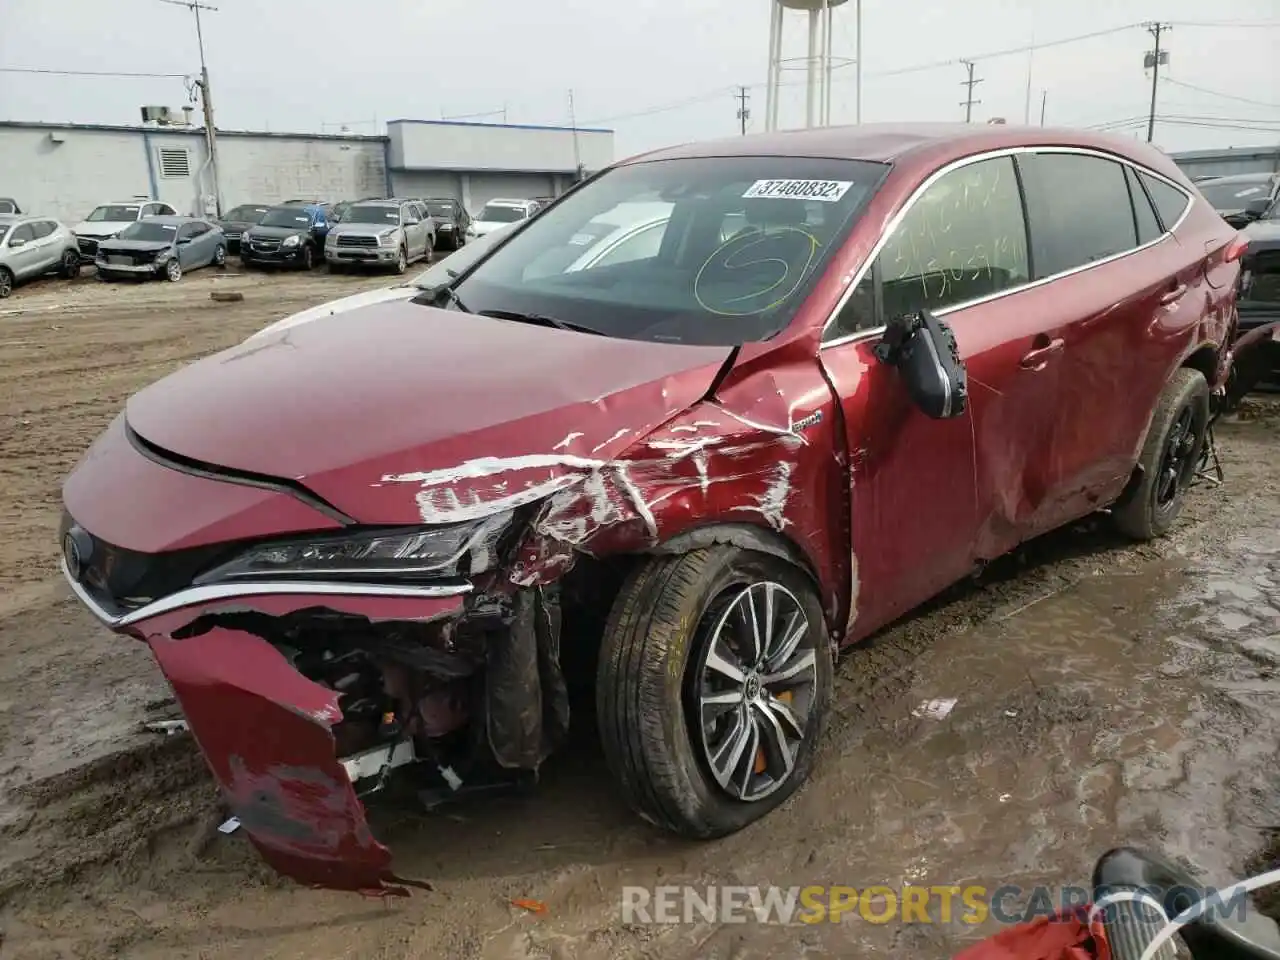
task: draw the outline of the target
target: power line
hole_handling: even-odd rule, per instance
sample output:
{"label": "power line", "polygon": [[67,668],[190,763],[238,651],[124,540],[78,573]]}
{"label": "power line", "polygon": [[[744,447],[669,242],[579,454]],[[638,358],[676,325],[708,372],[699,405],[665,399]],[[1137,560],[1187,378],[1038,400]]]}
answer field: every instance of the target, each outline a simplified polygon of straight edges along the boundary
{"label": "power line", "polygon": [[190,73],[157,73],[135,72],[97,71],[63,70],[36,68],[6,67],[0,67],[0,72],[9,73],[66,76],[166,79],[186,79]]}
{"label": "power line", "polygon": [[1221,98],[1273,109],[1280,109],[1280,103],[1271,103],[1252,99],[1218,91],[1192,84],[1165,76],[1164,82]]}
{"label": "power line", "polygon": [[1232,28],[1280,28],[1280,21],[1174,21],[1169,25],[1183,27]]}
{"label": "power line", "polygon": [[749,96],[748,87],[744,85],[739,87],[739,91],[736,97],[739,103],[737,111],[737,118],[740,123],[741,134],[745,136],[747,129],[747,122],[750,116],[750,111],[748,105]]}

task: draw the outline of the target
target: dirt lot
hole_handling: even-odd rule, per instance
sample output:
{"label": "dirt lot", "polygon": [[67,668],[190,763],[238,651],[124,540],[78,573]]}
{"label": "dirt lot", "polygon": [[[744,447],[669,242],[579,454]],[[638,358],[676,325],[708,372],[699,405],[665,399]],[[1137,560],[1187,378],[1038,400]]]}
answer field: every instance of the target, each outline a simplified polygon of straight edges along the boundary
{"label": "dirt lot", "polygon": [[[189,359],[232,343],[277,317],[386,279],[313,276],[215,277],[204,270],[175,285],[40,284],[22,288],[0,306],[0,893],[1,957],[60,958],[559,958],[945,957],[995,926],[872,924],[852,914],[842,923],[795,928],[733,924],[623,925],[619,908],[623,885],[732,884],[1061,884],[1086,882],[1093,857],[1115,842],[1147,843],[1192,860],[1220,883],[1237,876],[1280,821],[1280,456],[1280,407],[1256,402],[1219,430],[1228,483],[1195,490],[1175,537],[1142,548],[1116,541],[1097,521],[1044,538],[843,659],[836,713],[811,785],[766,821],[717,844],[688,844],[659,835],[632,817],[614,794],[588,727],[530,797],[498,799],[429,815],[405,808],[375,809],[374,828],[393,848],[401,875],[432,879],[437,890],[386,903],[300,888],[271,876],[241,837],[221,837],[216,794],[190,739],[145,733],[142,721],[172,711],[166,688],[141,647],[108,634],[68,597],[54,569],[59,481],[131,392]],[[958,700],[942,720],[913,717],[912,709],[935,697]],[[213,287],[245,291],[242,303],[212,303]],[[545,902],[543,916],[512,906],[513,897]]]}

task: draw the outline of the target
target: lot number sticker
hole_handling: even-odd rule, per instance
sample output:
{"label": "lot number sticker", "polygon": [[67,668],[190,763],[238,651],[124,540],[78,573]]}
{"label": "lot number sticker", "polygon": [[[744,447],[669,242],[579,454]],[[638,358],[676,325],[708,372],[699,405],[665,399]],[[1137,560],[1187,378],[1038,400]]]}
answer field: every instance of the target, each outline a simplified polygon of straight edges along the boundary
{"label": "lot number sticker", "polygon": [[838,202],[853,184],[849,181],[776,179],[763,179],[752,184],[743,195],[743,199],[774,198],[804,199],[826,202]]}

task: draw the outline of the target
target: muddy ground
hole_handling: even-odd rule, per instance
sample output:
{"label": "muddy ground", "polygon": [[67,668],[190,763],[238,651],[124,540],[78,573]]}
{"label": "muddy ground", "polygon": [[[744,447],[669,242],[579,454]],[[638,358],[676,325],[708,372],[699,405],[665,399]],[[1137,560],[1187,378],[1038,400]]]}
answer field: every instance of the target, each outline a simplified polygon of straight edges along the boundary
{"label": "muddy ground", "polygon": [[[500,798],[426,815],[405,806],[374,810],[374,829],[392,846],[400,874],[433,880],[436,891],[389,903],[302,889],[269,874],[241,836],[221,837],[216,794],[190,739],[144,733],[142,722],[173,710],[161,678],[141,647],[110,635],[71,599],[55,574],[59,481],[131,392],[191,358],[233,343],[276,317],[386,279],[287,275],[220,278],[205,270],[174,284],[45,283],[21,288],[0,309],[0,957],[52,958],[307,958],[785,958],[806,956],[942,958],[996,926],[872,924],[852,914],[841,923],[794,927],[725,924],[625,925],[619,913],[623,885],[870,884],[1083,884],[1097,853],[1121,841],[1149,844],[1191,861],[1220,883],[1241,875],[1280,822],[1280,406],[1258,401],[1218,430],[1227,483],[1195,490],[1174,536],[1138,547],[1112,538],[1103,522],[1086,522],[1038,541],[845,657],[839,671],[836,710],[813,782],[767,820],[716,844],[690,844],[661,835],[631,817],[613,791],[588,725],[531,796]],[[938,697],[958,701],[944,720],[913,716],[913,708]],[[212,303],[214,288],[244,290],[243,303]],[[511,905],[519,897],[547,905],[541,916]]]}

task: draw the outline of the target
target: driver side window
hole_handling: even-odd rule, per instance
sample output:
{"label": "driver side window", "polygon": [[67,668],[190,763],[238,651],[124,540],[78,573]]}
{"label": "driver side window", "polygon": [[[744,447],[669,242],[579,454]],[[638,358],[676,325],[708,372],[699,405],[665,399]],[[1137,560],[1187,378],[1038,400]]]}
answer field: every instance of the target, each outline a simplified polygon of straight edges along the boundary
{"label": "driver side window", "polygon": [[[839,315],[825,333],[828,341],[882,325],[890,318],[917,313],[922,309],[939,310],[998,293],[1030,282],[1026,224],[1013,158],[1000,157],[965,165],[942,176],[918,196]],[[874,289],[878,273],[879,290]]]}

